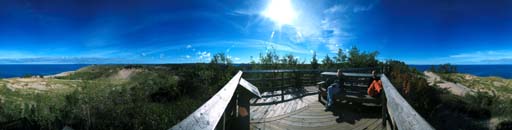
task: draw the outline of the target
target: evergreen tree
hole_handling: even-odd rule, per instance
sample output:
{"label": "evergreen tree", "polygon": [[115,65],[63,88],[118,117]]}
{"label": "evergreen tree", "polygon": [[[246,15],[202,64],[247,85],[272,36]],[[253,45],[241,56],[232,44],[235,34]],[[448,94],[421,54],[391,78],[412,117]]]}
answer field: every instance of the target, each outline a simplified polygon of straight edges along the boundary
{"label": "evergreen tree", "polygon": [[338,55],[334,57],[335,61],[336,64],[340,64],[345,62],[347,57],[343,52],[344,51],[340,48],[339,47],[337,54]]}
{"label": "evergreen tree", "polygon": [[230,64],[232,63],[231,59],[228,58],[225,54],[226,53],[216,53],[213,57],[211,61],[210,62],[210,63],[215,64]]}
{"label": "evergreen tree", "polygon": [[349,57],[350,55],[349,61],[348,61],[351,67],[357,68],[364,67],[375,67],[377,66],[379,62],[376,59],[377,54],[378,56],[378,52],[376,51],[370,53],[364,52],[360,52],[358,48],[356,47],[352,47],[352,48],[349,52]]}
{"label": "evergreen tree", "polygon": [[322,60],[322,65],[323,63],[324,68],[329,69],[333,67],[334,66],[334,62],[328,55],[328,53],[325,58]]}
{"label": "evergreen tree", "polygon": [[318,69],[318,65],[319,67],[318,62],[318,61],[316,57],[316,51],[314,51],[313,54],[311,62],[312,69]]}
{"label": "evergreen tree", "polygon": [[344,63],[346,62],[347,57],[345,53],[342,52],[344,51],[340,48],[339,47],[337,54],[338,55],[334,57],[335,61],[335,62],[337,65],[337,66],[341,68],[342,67],[344,67]]}
{"label": "evergreen tree", "polygon": [[285,68],[294,68],[298,63],[298,59],[296,58],[291,54],[288,54],[284,56],[283,57],[281,60],[281,64],[285,65]]}

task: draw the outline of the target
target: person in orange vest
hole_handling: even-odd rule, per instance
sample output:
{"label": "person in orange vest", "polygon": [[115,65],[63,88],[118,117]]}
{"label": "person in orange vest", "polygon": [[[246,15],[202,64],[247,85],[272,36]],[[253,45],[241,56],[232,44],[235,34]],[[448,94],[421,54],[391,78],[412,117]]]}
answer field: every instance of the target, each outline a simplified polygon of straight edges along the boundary
{"label": "person in orange vest", "polygon": [[372,81],[370,85],[367,90],[368,95],[371,95],[369,96],[375,97],[380,96],[382,89],[383,89],[382,82],[379,77],[376,76],[376,73],[374,69],[372,72]]}

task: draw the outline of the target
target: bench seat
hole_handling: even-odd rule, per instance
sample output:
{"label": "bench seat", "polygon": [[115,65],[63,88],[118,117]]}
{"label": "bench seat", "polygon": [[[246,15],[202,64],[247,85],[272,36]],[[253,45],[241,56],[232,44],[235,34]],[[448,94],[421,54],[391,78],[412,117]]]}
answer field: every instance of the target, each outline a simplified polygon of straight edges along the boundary
{"label": "bench seat", "polygon": [[[368,78],[366,79],[358,79],[354,81],[356,82],[350,82],[355,80],[349,80],[349,82],[346,81],[343,82],[343,85],[340,91],[341,92],[336,95],[335,96],[335,100],[338,101],[338,100],[342,101],[344,100],[352,102],[363,103],[368,103],[376,105],[381,105],[381,99],[376,97],[368,96],[367,92],[369,80]],[[319,101],[326,103],[327,93],[327,87],[329,86],[327,81],[322,81],[317,83],[320,92],[319,93]],[[362,84],[365,83],[367,84]]]}

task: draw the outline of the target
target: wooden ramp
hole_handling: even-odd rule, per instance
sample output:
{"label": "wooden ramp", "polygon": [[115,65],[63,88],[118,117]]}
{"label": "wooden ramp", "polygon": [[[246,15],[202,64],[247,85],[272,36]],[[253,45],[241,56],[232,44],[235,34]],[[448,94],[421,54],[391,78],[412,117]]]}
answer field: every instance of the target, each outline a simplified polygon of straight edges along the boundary
{"label": "wooden ramp", "polygon": [[[381,121],[381,107],[366,106],[358,104],[353,104],[349,102],[338,102],[335,106],[334,111],[324,111],[324,105],[318,101],[318,95],[313,93],[317,93],[318,88],[314,86],[304,87],[303,90],[295,92],[289,92],[284,95],[278,97],[284,97],[284,101],[280,102],[280,98],[271,95],[279,92],[262,93],[262,98],[257,100],[253,99],[251,107],[251,129],[258,130],[317,130],[334,130],[345,129],[366,130],[383,129]],[[276,102],[271,104],[268,102]]]}

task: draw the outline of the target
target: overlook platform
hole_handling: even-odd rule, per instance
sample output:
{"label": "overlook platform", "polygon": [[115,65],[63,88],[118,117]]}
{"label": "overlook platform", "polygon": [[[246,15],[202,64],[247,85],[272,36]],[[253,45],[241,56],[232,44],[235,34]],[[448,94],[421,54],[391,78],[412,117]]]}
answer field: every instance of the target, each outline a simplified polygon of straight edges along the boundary
{"label": "overlook platform", "polygon": [[324,104],[318,101],[318,87],[314,86],[307,86],[302,89],[289,90],[284,96],[284,100],[281,100],[281,91],[269,92],[262,93],[262,98],[259,99],[255,98],[251,99],[251,129],[258,130],[285,130],[289,129],[298,130],[348,130],[376,130],[387,129],[382,126],[381,107],[367,106],[360,104],[353,104],[349,102],[344,102],[336,104],[333,111],[324,111]]}
{"label": "overlook platform", "polygon": [[[171,128],[173,130],[205,129],[210,130],[244,129],[264,130],[268,129],[283,130],[291,129],[296,130],[332,130],[336,129],[347,130],[376,130],[383,129],[406,130],[433,130],[432,126],[427,122],[412,108],[391,83],[385,74],[378,74],[383,88],[383,94],[377,99],[378,103],[367,101],[366,92],[371,74],[363,71],[374,70],[370,68],[349,68],[340,71],[342,76],[340,80],[344,90],[344,96],[349,98],[337,98],[332,111],[324,111],[325,88],[333,81],[332,77],[338,74],[329,70],[257,70],[247,71],[248,75],[242,77],[243,71],[239,71],[230,81],[211,98],[186,118]],[[363,90],[362,94],[359,90]]]}

